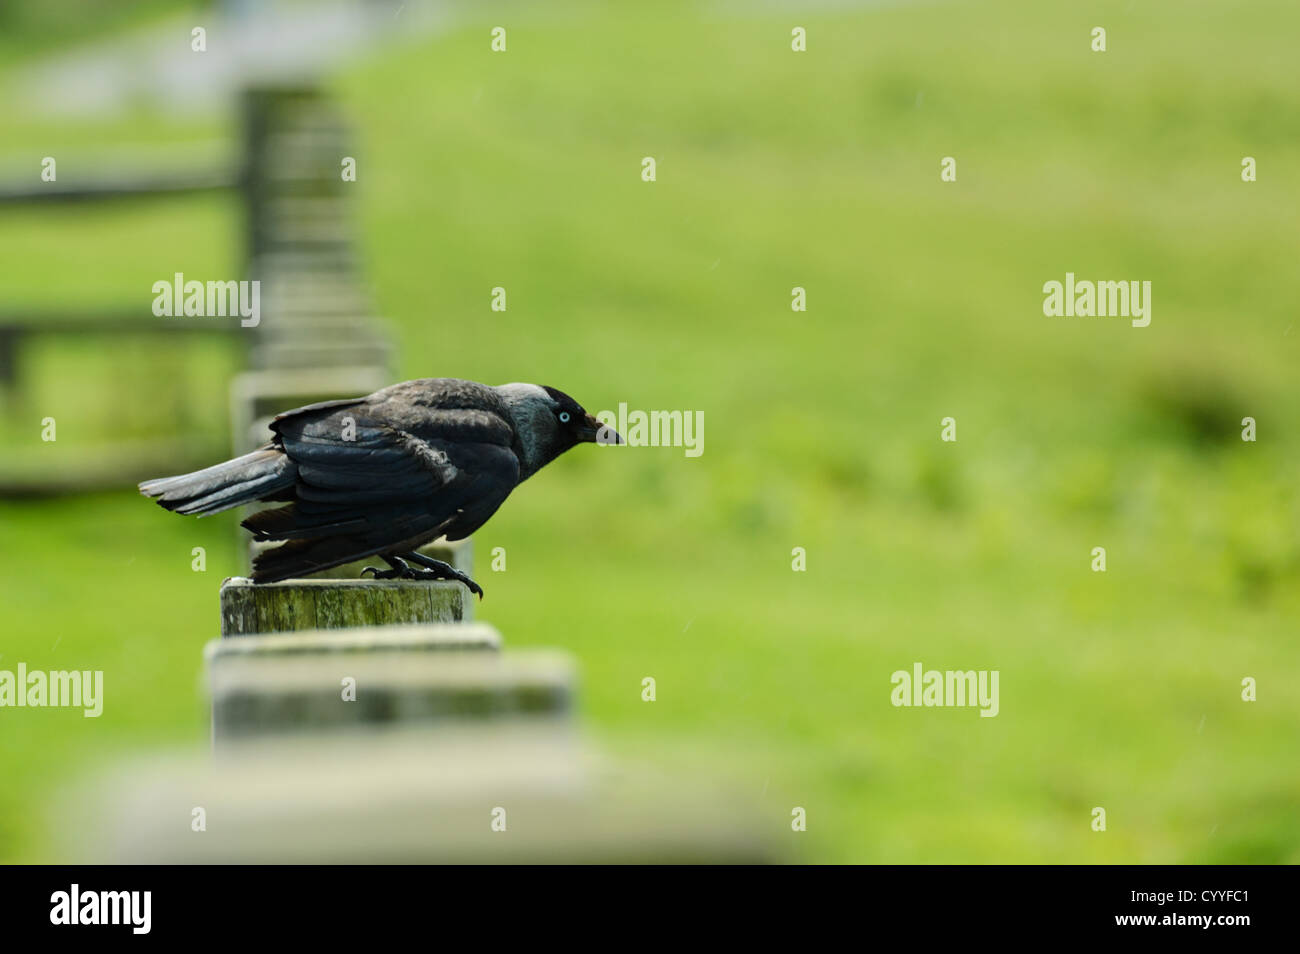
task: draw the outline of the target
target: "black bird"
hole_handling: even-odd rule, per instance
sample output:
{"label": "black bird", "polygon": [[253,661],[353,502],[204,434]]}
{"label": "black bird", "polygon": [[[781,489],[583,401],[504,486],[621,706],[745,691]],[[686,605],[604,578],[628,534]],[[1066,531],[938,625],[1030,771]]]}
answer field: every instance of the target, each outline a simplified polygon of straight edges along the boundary
{"label": "black bird", "polygon": [[457,569],[415,551],[440,535],[458,541],[485,524],[516,486],[570,448],[582,442],[621,443],[620,435],[603,425],[564,392],[523,382],[492,387],[462,379],[416,379],[396,384],[362,398],[317,403],[280,414],[271,422],[272,440],[251,453],[190,474],[144,481],[138,489],[170,511],[202,516],[257,501],[289,501],[288,505],[255,513],[241,523],[260,541],[287,541],[261,553],[254,560],[252,580],[264,583],[309,574],[373,555],[381,557],[392,569],[365,568],[377,578],[457,579],[482,598],[482,587]]}

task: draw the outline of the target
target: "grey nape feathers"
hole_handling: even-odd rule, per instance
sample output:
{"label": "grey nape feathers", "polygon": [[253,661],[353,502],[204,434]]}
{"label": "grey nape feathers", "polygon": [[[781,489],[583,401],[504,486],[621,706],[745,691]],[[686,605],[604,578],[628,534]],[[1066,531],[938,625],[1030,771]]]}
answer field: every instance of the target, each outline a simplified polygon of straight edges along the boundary
{"label": "grey nape feathers", "polygon": [[485,523],[518,484],[580,442],[620,443],[619,434],[601,424],[569,396],[553,388],[521,383],[493,387],[458,379],[419,379],[390,386],[363,398],[321,402],[278,415],[271,424],[272,440],[254,452],[193,473],[142,482],[138,489],[170,511],[202,516],[258,501],[288,502],[285,506],[259,511],[242,522],[258,540],[285,542],[256,556],[252,573],[254,582],[272,582],[311,573],[378,554],[392,569],[366,568],[380,578],[458,579],[481,597],[482,589],[459,570],[414,551],[435,538],[463,539]]}

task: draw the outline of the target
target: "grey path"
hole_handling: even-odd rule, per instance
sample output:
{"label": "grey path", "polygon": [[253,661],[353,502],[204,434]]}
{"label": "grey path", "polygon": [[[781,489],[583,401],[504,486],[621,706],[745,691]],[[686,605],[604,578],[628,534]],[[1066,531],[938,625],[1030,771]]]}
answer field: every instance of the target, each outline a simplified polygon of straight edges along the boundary
{"label": "grey path", "polygon": [[[450,5],[432,0],[326,0],[308,3],[228,1],[199,17],[185,17],[62,53],[18,70],[7,93],[12,107],[46,115],[66,116],[105,115],[140,106],[191,113],[227,109],[234,93],[247,84],[325,74],[382,46],[412,41],[445,28],[453,19]],[[191,50],[191,33],[196,26],[206,29],[207,52]]]}
{"label": "grey path", "polygon": [[[105,115],[140,106],[191,113],[218,110],[229,107],[233,94],[247,84],[326,74],[383,46],[414,41],[449,28],[459,17],[482,15],[483,6],[458,0],[227,0],[199,19],[185,17],[78,48],[20,69],[8,91],[6,107],[58,116]],[[915,3],[921,0],[713,0],[709,6],[720,17],[768,16],[785,12],[797,26],[801,14],[852,8],[890,7]],[[505,4],[493,8],[507,25],[512,10],[525,10],[536,17],[537,6]],[[207,30],[207,52],[191,50],[191,30],[201,26]]]}

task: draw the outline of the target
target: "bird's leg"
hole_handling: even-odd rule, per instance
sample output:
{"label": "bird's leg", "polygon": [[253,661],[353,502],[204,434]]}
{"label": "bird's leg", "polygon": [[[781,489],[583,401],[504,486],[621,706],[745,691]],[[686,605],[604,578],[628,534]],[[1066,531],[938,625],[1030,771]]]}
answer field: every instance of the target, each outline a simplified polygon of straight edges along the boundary
{"label": "bird's leg", "polygon": [[[380,556],[393,568],[389,570],[380,570],[372,566],[367,566],[361,571],[363,576],[369,571],[373,574],[375,579],[405,579],[450,580],[461,582],[482,600],[484,594],[482,588],[467,575],[444,562],[433,559],[417,552],[411,552],[404,555],[405,559],[399,556]],[[411,567],[406,560],[420,564],[422,568]]]}

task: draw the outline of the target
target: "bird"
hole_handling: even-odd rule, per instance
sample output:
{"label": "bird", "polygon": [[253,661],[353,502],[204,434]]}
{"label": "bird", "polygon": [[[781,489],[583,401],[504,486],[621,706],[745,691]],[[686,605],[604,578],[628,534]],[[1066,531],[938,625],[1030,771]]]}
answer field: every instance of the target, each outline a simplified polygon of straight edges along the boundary
{"label": "bird", "polygon": [[280,413],[270,421],[271,439],[257,450],[199,471],[140,482],[139,491],[168,510],[187,515],[205,516],[260,501],[286,504],[254,513],[241,522],[257,541],[280,542],[255,556],[251,578],[256,583],[273,583],[378,555],[390,568],[364,567],[376,579],[457,580],[482,599],[484,590],[464,572],[416,551],[434,538],[463,539],[485,524],[518,485],[579,443],[620,444],[622,437],[557,388],[526,383],[491,386],[457,378],[426,378],[397,383],[361,398],[323,401]]}

